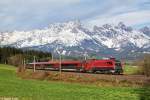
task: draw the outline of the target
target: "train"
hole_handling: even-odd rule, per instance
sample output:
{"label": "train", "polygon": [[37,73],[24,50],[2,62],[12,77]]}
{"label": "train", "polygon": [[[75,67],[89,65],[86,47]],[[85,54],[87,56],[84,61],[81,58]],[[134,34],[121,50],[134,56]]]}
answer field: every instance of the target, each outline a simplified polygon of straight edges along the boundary
{"label": "train", "polygon": [[101,73],[106,73],[119,74],[123,74],[123,66],[120,60],[116,60],[115,58],[110,58],[108,59],[96,59],[80,60],[61,60],[63,61],[55,60],[56,61],[51,60],[46,62],[36,62],[28,63],[26,67],[29,68],[34,68],[35,66],[35,69],[45,69],[43,70],[47,69],[54,70],[59,71],[57,70],[66,71],[70,71],[83,72],[98,73],[98,72]]}

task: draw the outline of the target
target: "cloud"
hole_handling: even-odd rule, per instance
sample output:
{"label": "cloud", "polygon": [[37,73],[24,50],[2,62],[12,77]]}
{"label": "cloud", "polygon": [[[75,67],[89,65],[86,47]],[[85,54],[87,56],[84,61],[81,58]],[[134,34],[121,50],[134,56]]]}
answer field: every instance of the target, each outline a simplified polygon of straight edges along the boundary
{"label": "cloud", "polygon": [[115,22],[122,21],[130,25],[134,25],[135,26],[139,24],[148,23],[149,23],[150,20],[148,20],[150,8],[149,3],[150,5],[149,0],[123,0],[125,1],[119,0],[1,0],[0,3],[0,23],[1,21],[0,27],[0,31],[4,31],[23,30],[30,30],[38,28],[42,28],[48,26],[48,24],[58,22],[62,22],[70,20],[79,19],[84,22],[86,22],[92,24],[102,24],[108,22]]}
{"label": "cloud", "polygon": [[[100,25],[108,23],[115,24],[119,24],[117,23],[121,21],[128,25],[133,26],[140,26],[140,23],[143,27],[144,23],[150,23],[150,6],[146,6],[149,5],[149,2],[146,2],[149,0],[142,0],[144,1],[138,0],[127,0],[127,1],[122,3],[122,1],[120,0],[116,0],[116,2],[112,3],[111,7],[108,8],[112,8],[108,10],[107,9],[105,13],[102,13],[98,14],[95,16],[85,20],[85,22],[87,22],[90,26],[90,24],[93,25]],[[147,24],[146,24],[144,25],[149,25]]]}
{"label": "cloud", "polygon": [[56,16],[59,16],[60,18],[59,14],[60,12],[58,11],[69,5],[75,4],[80,2],[80,0],[44,0],[40,1],[42,0],[1,0],[0,3],[0,20],[1,22],[0,27],[0,31],[4,31],[23,30],[29,30],[31,29],[44,27],[49,23],[54,22],[57,20],[59,21]]}
{"label": "cloud", "polygon": [[134,11],[136,12],[131,12],[123,13],[115,15],[107,15],[101,16],[97,18],[94,20],[88,21],[88,23],[95,25],[101,25],[107,23],[115,24],[121,22],[119,21],[123,22],[128,25],[133,26],[138,25],[143,23],[147,23],[149,21],[150,17],[150,11]]}

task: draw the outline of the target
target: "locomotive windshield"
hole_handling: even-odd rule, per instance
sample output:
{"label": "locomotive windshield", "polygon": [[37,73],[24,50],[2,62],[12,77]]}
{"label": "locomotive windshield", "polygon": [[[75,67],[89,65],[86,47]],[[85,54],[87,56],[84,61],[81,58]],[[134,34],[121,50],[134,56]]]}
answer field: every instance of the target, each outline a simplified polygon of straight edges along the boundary
{"label": "locomotive windshield", "polygon": [[120,66],[121,68],[121,63],[120,62],[116,62],[115,64],[116,66]]}

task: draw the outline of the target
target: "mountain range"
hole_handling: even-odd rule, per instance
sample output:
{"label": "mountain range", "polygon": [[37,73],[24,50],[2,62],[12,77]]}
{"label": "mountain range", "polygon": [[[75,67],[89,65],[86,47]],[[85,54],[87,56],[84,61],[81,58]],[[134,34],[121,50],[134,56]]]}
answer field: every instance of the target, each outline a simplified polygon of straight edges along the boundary
{"label": "mountain range", "polygon": [[70,21],[62,23],[57,23],[51,24],[47,27],[43,29],[39,29],[28,31],[22,31],[4,32],[0,32],[0,46],[12,46],[17,48],[32,49],[40,50],[45,51],[51,52],[54,54],[60,54],[70,56],[82,56],[86,55],[90,56],[92,55],[109,57],[111,56],[121,58],[135,58],[143,54],[144,53],[150,53],[150,29],[149,27],[145,27],[141,29],[138,30],[126,25],[122,22],[121,22],[116,25],[109,24],[105,24],[101,26],[96,26],[96,25],[91,28],[88,28],[78,20],[74,21]]}

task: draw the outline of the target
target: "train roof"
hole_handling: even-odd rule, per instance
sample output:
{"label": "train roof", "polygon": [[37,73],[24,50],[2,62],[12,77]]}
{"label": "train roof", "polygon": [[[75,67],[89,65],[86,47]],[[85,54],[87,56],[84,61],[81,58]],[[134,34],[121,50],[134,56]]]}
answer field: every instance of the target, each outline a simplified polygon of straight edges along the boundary
{"label": "train roof", "polygon": [[[62,60],[61,63],[64,64],[80,64],[82,62],[80,61],[75,61],[71,60],[73,61],[69,60]],[[61,62],[59,60],[55,60],[55,61],[42,62],[35,62],[35,64],[59,64]],[[34,62],[30,63],[28,64],[34,64]]]}

